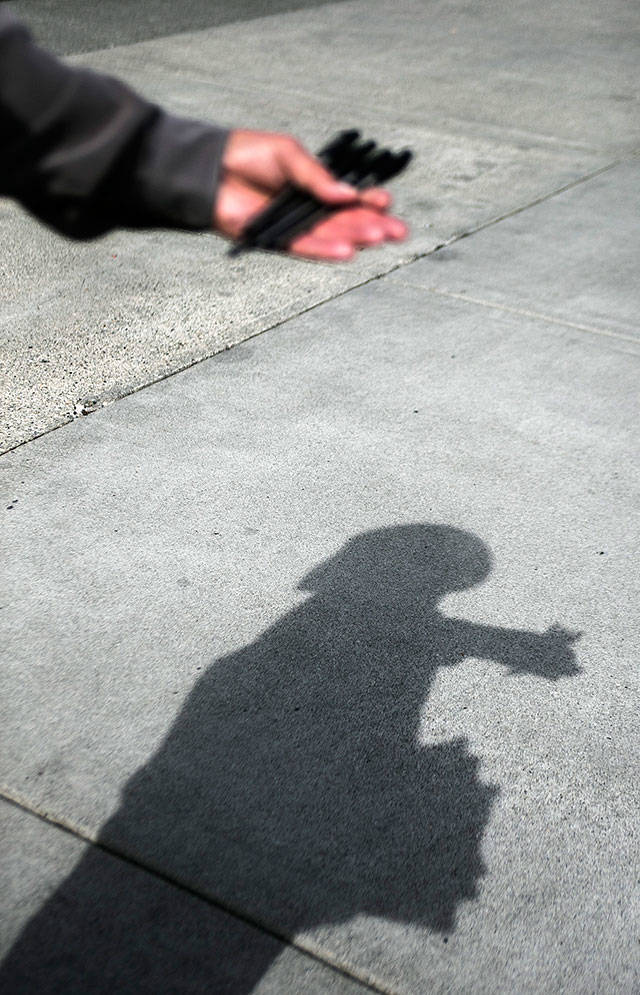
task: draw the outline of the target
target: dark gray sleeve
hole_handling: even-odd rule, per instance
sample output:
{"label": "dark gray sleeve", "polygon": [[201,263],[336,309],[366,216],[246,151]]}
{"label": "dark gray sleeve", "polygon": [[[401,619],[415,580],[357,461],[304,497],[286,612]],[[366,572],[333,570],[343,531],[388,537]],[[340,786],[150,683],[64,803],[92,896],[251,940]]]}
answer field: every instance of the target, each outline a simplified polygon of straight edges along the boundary
{"label": "dark gray sleeve", "polygon": [[152,103],[147,102],[118,80],[83,69],[71,68],[35,44],[26,28],[9,13],[0,11],[0,195],[11,196],[42,220],[72,238],[91,238],[116,227],[169,227],[193,229],[210,228],[223,151],[228,135],[227,130],[170,115]]}

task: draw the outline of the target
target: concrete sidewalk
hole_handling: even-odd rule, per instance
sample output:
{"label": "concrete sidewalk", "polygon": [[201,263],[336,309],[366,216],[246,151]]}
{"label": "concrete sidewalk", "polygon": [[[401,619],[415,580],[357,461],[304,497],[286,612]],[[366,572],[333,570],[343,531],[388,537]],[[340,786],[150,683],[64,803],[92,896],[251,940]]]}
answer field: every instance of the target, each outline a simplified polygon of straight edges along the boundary
{"label": "concrete sidewalk", "polygon": [[[230,265],[219,242],[205,236],[119,233],[88,247],[68,246],[3,204],[2,233],[16,248],[6,263],[5,346],[11,365],[1,481],[3,516],[0,750],[2,991],[284,993],[637,992],[640,987],[638,580],[640,533],[638,415],[640,344],[637,279],[640,122],[632,77],[639,26],[627,4],[525,7],[357,0],[159,37],[139,34],[85,57],[194,115],[224,96],[227,118],[299,130],[311,146],[340,126],[356,123],[385,142],[415,145],[419,164],[397,185],[400,208],[414,223],[413,241],[332,269],[258,254]],[[65,424],[87,393],[111,405]]]}

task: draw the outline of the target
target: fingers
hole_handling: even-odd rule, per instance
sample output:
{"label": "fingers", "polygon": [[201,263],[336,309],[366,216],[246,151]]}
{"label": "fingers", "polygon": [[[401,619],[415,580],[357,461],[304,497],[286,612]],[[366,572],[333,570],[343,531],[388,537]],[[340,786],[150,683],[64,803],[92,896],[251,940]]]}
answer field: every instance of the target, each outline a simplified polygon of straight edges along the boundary
{"label": "fingers", "polygon": [[290,254],[305,258],[332,262],[349,261],[355,254],[355,249],[352,243],[337,236],[322,237],[312,232],[296,237],[289,247]]}
{"label": "fingers", "polygon": [[248,131],[239,129],[232,132],[227,142],[223,156],[223,174],[257,186],[267,191],[277,192],[286,182],[292,182],[322,200],[331,204],[351,203],[358,200],[358,194],[354,188],[335,179],[321,163],[305,150],[303,146],[291,136],[273,133]]}
{"label": "fingers", "polygon": [[324,202],[334,205],[357,203],[370,207],[378,211],[387,211],[391,205],[391,195],[382,188],[372,188],[362,191],[337,179],[316,159],[312,156],[295,140],[287,137],[281,147],[282,167],[287,179]]}
{"label": "fingers", "polygon": [[[356,251],[365,247],[374,247],[389,241],[399,241],[407,237],[408,229],[401,220],[387,213],[385,209],[391,200],[384,190],[367,190],[367,203],[357,203],[337,210],[308,231],[294,238],[288,250],[293,254],[309,258],[330,261],[344,261],[352,258]],[[234,176],[225,174],[219,186],[213,216],[213,227],[222,234],[235,240],[240,239],[248,223],[266,206],[270,198],[263,190]]]}
{"label": "fingers", "polygon": [[277,192],[286,182],[291,182],[324,202],[334,206],[358,204],[383,212],[388,211],[391,204],[391,197],[386,190],[377,187],[361,191],[337,179],[292,136],[282,134],[241,130],[234,130],[228,139],[223,156],[223,179],[238,180],[267,192]]}
{"label": "fingers", "polygon": [[338,211],[316,225],[312,232],[322,238],[331,237],[344,238],[357,248],[370,247],[389,241],[400,241],[407,237],[408,231],[407,227],[399,218],[365,207],[355,207]]}
{"label": "fingers", "polygon": [[372,208],[379,211],[388,211],[391,206],[392,198],[388,191],[382,188],[375,187],[359,192],[359,199],[361,204]]}
{"label": "fingers", "polygon": [[279,161],[286,179],[324,202],[334,205],[353,203],[361,199],[358,191],[353,187],[335,178],[316,158],[311,155],[294,139],[285,137],[279,148]]}
{"label": "fingers", "polygon": [[293,240],[289,248],[291,254],[317,259],[324,259],[330,261],[344,261],[352,258],[358,249],[380,245],[387,241],[398,241],[404,239],[408,232],[407,227],[397,218],[364,208],[356,207],[343,210],[318,223],[310,232],[302,234]]}
{"label": "fingers", "polygon": [[582,631],[578,630],[570,630],[557,623],[553,623],[547,630],[547,635],[560,639],[568,643],[572,643],[578,641],[582,635]]}

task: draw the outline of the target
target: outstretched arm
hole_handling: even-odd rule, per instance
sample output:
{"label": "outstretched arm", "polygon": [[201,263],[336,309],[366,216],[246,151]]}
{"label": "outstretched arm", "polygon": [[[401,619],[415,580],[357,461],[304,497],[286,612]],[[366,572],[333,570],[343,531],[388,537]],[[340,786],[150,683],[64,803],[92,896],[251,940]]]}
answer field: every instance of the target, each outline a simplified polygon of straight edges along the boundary
{"label": "outstretched arm", "polygon": [[271,197],[287,183],[292,183],[337,209],[335,213],[292,241],[290,251],[296,255],[329,260],[350,259],[358,248],[377,245],[388,240],[401,240],[407,236],[407,228],[401,220],[387,213],[391,202],[388,192],[379,188],[360,191],[337,180],[291,136],[239,130],[231,133],[223,155],[222,176],[214,211],[214,226],[225,235],[235,239],[240,237],[249,220],[263,209]]}
{"label": "outstretched arm", "polygon": [[169,115],[114,78],[69,66],[35,44],[25,26],[7,12],[0,12],[0,194],[15,198],[39,218],[70,237],[89,239],[117,226],[141,227],[162,226],[200,229],[209,227],[227,130]]}
{"label": "outstretched arm", "polygon": [[390,200],[385,191],[358,192],[339,183],[291,137],[252,131],[232,131],[170,115],[116,79],[67,65],[34,43],[27,29],[7,11],[0,11],[0,195],[12,196],[43,221],[72,238],[91,238],[116,227],[171,227],[214,230],[237,239],[249,220],[287,182],[294,182],[327,203],[344,208],[293,242],[291,252],[323,259],[347,259],[360,247],[404,237],[405,225],[386,214]]}
{"label": "outstretched arm", "polygon": [[580,638],[580,633],[571,631],[554,624],[543,633],[479,625],[457,619],[451,621],[451,636],[462,655],[492,660],[501,663],[513,673],[532,674],[554,680],[564,676],[574,676],[580,672],[572,645]]}

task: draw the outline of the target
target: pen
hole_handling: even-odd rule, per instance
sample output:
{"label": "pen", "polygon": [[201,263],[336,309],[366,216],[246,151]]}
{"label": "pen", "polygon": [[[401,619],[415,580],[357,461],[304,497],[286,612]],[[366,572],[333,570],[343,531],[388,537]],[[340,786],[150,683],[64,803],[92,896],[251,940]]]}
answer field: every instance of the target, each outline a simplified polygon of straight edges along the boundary
{"label": "pen", "polygon": [[[263,231],[279,220],[287,212],[309,202],[309,195],[291,184],[287,185],[262,212],[248,224],[243,233],[239,242],[230,250],[229,255],[237,255],[246,249],[256,247],[256,241]],[[359,133],[355,128],[338,133],[318,154],[318,158],[333,172],[335,166],[359,137]]]}
{"label": "pen", "polygon": [[[230,251],[230,255],[236,255],[251,248],[284,249],[295,235],[305,230],[318,220],[328,216],[341,208],[332,205],[328,205],[290,184],[246,227],[241,239]],[[378,149],[375,141],[359,142],[360,133],[354,129],[341,132],[319,152],[318,156],[337,178],[352,185],[358,189],[363,189],[389,179],[401,172],[413,157],[410,150],[394,153],[387,149]]]}

